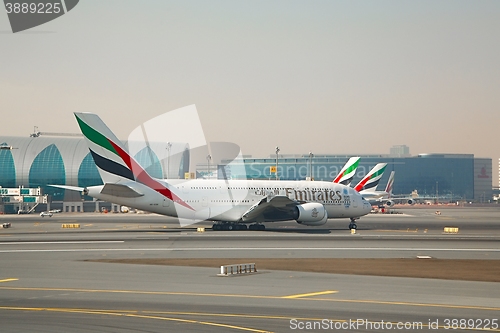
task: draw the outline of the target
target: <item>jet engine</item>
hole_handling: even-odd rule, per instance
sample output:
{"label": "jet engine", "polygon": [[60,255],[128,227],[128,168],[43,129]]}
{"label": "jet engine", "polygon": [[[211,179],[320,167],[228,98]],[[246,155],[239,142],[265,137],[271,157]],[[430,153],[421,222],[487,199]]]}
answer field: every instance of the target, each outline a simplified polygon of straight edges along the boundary
{"label": "jet engine", "polygon": [[407,204],[412,205],[413,205],[417,202],[416,201],[410,198],[410,199],[407,200]]}
{"label": "jet engine", "polygon": [[395,202],[391,200],[388,200],[384,202],[384,206],[389,207],[391,207],[395,205]]}
{"label": "jet engine", "polygon": [[294,219],[300,224],[310,226],[317,226],[325,224],[328,218],[326,209],[322,204],[318,203],[304,203],[295,207],[295,214]]}

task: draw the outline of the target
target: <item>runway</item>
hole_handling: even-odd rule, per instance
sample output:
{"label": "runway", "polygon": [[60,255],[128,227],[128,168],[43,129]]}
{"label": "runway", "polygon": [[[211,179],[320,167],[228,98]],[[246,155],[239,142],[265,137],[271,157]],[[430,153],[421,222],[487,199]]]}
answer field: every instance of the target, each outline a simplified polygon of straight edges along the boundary
{"label": "runway", "polygon": [[[367,332],[406,329],[418,330],[438,327],[438,331],[445,331],[455,323],[459,331],[489,328],[499,332],[500,289],[498,283],[315,273],[293,271],[263,270],[255,274],[232,277],[218,277],[219,267],[188,267],[118,264],[87,261],[99,259],[148,258],[411,258],[421,254],[446,259],[500,259],[499,239],[500,227],[498,210],[464,210],[443,211],[437,216],[430,210],[420,210],[394,216],[367,216],[358,222],[359,229],[356,235],[351,235],[344,225],[348,222],[329,221],[325,227],[309,229],[290,222],[271,227],[264,231],[213,232],[207,229],[202,234],[194,228],[179,229],[174,220],[158,216],[81,214],[58,214],[50,219],[33,216],[0,217],[0,222],[10,221],[13,227],[0,230],[0,318],[3,332],[38,332],[45,331],[90,332],[165,332],[174,331],[197,332],[287,332],[308,328]],[[443,234],[443,226],[459,226],[459,234]],[[61,223],[80,223],[80,229],[61,229]]]}

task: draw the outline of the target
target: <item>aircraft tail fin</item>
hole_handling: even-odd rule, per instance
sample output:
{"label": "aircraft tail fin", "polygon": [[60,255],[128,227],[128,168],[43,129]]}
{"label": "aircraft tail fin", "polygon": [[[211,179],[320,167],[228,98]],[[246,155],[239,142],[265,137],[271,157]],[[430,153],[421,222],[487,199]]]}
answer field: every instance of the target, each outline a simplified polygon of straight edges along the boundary
{"label": "aircraft tail fin", "polygon": [[354,176],[359,163],[360,157],[351,157],[346,163],[338,174],[333,181],[334,183],[338,183],[344,185],[349,186]]}
{"label": "aircraft tail fin", "polygon": [[141,172],[141,168],[128,153],[122,143],[96,114],[88,113],[74,113],[81,131],[85,138],[89,149],[102,179],[104,183],[117,183],[123,180],[127,180],[136,181],[136,176],[133,171]]}
{"label": "aircraft tail fin", "polygon": [[369,172],[354,188],[355,190],[359,192],[363,190],[374,191],[375,191],[378,184],[384,172],[387,165],[387,163],[379,163],[374,167],[369,171]]}
{"label": "aircraft tail fin", "polygon": [[[98,115],[91,113],[74,113],[81,131],[87,142],[90,151],[105,186],[109,184],[127,183],[134,182],[140,183],[159,193],[169,200],[192,210],[194,209],[174,193],[167,183],[163,183],[152,177],[145,170],[127,151],[124,146],[104,123]],[[116,188],[107,187],[116,192]],[[129,190],[126,195],[131,195]]]}
{"label": "aircraft tail fin", "polygon": [[394,179],[395,171],[391,171],[385,190],[388,194],[390,198],[391,194],[392,195]]}
{"label": "aircraft tail fin", "polygon": [[182,200],[170,189],[168,184],[162,183],[156,179],[152,178],[145,170],[127,151],[122,143],[116,137],[112,132],[96,114],[88,113],[74,113],[82,133],[86,139],[88,146],[104,184],[111,184],[126,183],[131,181],[140,183],[159,193],[170,200],[175,202],[191,210],[194,209]]}

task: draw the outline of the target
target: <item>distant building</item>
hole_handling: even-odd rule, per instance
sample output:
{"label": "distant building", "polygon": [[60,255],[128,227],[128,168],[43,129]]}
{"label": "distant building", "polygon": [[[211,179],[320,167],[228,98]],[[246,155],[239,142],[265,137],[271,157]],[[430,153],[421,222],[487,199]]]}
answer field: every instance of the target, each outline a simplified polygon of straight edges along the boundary
{"label": "distant building", "polygon": [[[69,185],[82,187],[102,184],[96,167],[83,138],[41,137],[0,137],[0,186],[5,188],[26,187],[34,188],[41,187],[44,194],[48,194],[51,202],[81,200],[80,194],[74,191],[67,191],[47,186],[51,184]],[[381,162],[387,162],[388,166],[379,186],[381,190],[387,181],[390,171],[395,170],[394,194],[408,194],[415,190],[421,195],[435,195],[437,191],[440,198],[452,200],[472,200],[485,203],[492,198],[493,177],[492,170],[492,158],[476,158],[471,154],[421,154],[417,156],[368,155],[362,156],[353,184],[360,180],[372,167]],[[131,155],[155,178],[185,178],[185,174],[195,175],[194,171],[201,175],[210,169],[210,177],[238,179],[275,179],[275,174],[271,172],[271,167],[276,167],[276,156],[273,154],[267,158],[254,158],[245,155],[241,160],[216,162],[213,160],[197,166],[201,169],[196,171],[196,164],[187,144],[173,143],[167,150],[167,143],[152,143],[148,146],[132,143],[129,147]],[[334,178],[351,155],[324,155],[316,154],[311,158],[308,154],[280,155],[278,169],[279,180],[304,180],[311,175],[316,180],[330,181]],[[410,155],[408,146],[399,146],[402,154]]]}
{"label": "distant building", "polygon": [[[437,192],[440,198],[451,201],[464,200],[486,202],[492,198],[492,159],[486,158],[475,158],[473,154],[419,154],[418,156],[406,157],[395,157],[384,155],[362,155],[356,174],[352,184],[356,184],[373,167],[378,163],[386,162],[388,166],[379,185],[379,189],[383,189],[388,179],[390,171],[395,171],[394,194],[409,194],[415,190],[422,196],[435,196]],[[280,180],[306,180],[312,168],[312,176],[315,180],[332,181],[351,155],[315,155],[311,160],[308,154],[302,155],[280,155],[278,167],[278,175]],[[276,165],[276,158],[272,156],[268,158],[244,158],[239,161],[227,161],[219,166],[218,176],[227,175],[234,179],[246,177],[248,179],[275,179],[275,174],[271,172],[271,167]]]}
{"label": "distant building", "polygon": [[390,148],[390,156],[393,157],[411,157],[409,147],[405,145],[395,145]]}

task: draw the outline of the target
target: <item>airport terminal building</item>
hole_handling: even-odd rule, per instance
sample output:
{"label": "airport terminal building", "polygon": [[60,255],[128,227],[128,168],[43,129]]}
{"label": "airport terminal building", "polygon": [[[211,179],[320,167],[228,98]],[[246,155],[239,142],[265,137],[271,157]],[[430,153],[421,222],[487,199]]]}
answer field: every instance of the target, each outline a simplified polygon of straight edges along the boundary
{"label": "airport terminal building", "polygon": [[[41,188],[42,193],[47,194],[49,202],[82,200],[77,192],[46,186],[52,184],[83,187],[103,184],[98,171],[83,137],[52,137],[32,136],[30,137],[0,137],[0,187],[5,188],[23,187],[28,188]],[[132,155],[154,178],[184,178],[185,172],[189,171],[190,156],[188,144],[182,143],[152,143],[148,146],[137,144],[133,144],[128,147]],[[92,200],[90,197],[85,200]]]}
{"label": "airport terminal building", "polygon": [[[359,155],[361,159],[352,186],[360,180],[378,163],[389,163],[377,189],[383,190],[389,177],[390,171],[395,171],[394,194],[409,194],[416,189],[420,196],[433,197],[437,196],[442,200],[456,201],[463,200],[481,202],[488,202],[492,197],[492,158],[475,158],[473,154],[420,154],[416,156],[396,157],[388,155]],[[279,180],[301,180],[311,177],[315,180],[331,181],[338,173],[344,164],[353,155],[279,155],[277,171]],[[276,165],[276,155],[268,158],[255,158],[247,157],[241,162],[244,166],[245,175],[232,170],[241,170],[243,166],[233,161],[219,167],[219,173],[234,178],[239,178],[243,176],[249,179],[276,179],[276,174],[270,170]]]}
{"label": "airport terminal building", "polygon": [[[48,184],[68,185],[82,187],[103,184],[83,137],[34,137],[0,137],[0,187],[5,188],[41,188],[42,193],[47,194],[48,202],[76,201],[81,200],[78,193],[50,187]],[[366,155],[362,156],[353,184],[360,180],[374,165],[383,161],[389,164],[379,186],[383,190],[392,169],[396,172],[393,194],[408,194],[415,190],[422,196],[437,196],[442,200],[456,201],[461,200],[480,202],[489,202],[492,197],[492,158],[476,158],[471,154],[421,154],[417,156]],[[190,159],[190,149],[186,143],[154,143],[147,146],[135,144],[129,145],[130,154],[155,178],[185,178],[186,174],[206,175],[208,164],[195,166]],[[312,156],[308,155],[279,155],[277,171],[279,180],[303,180],[310,176],[315,180],[331,181],[338,173],[351,155],[316,155]],[[217,168],[217,177],[235,179],[275,179],[276,175],[270,168],[276,166],[276,155],[268,158],[244,157],[240,160],[224,161],[212,168]]]}

